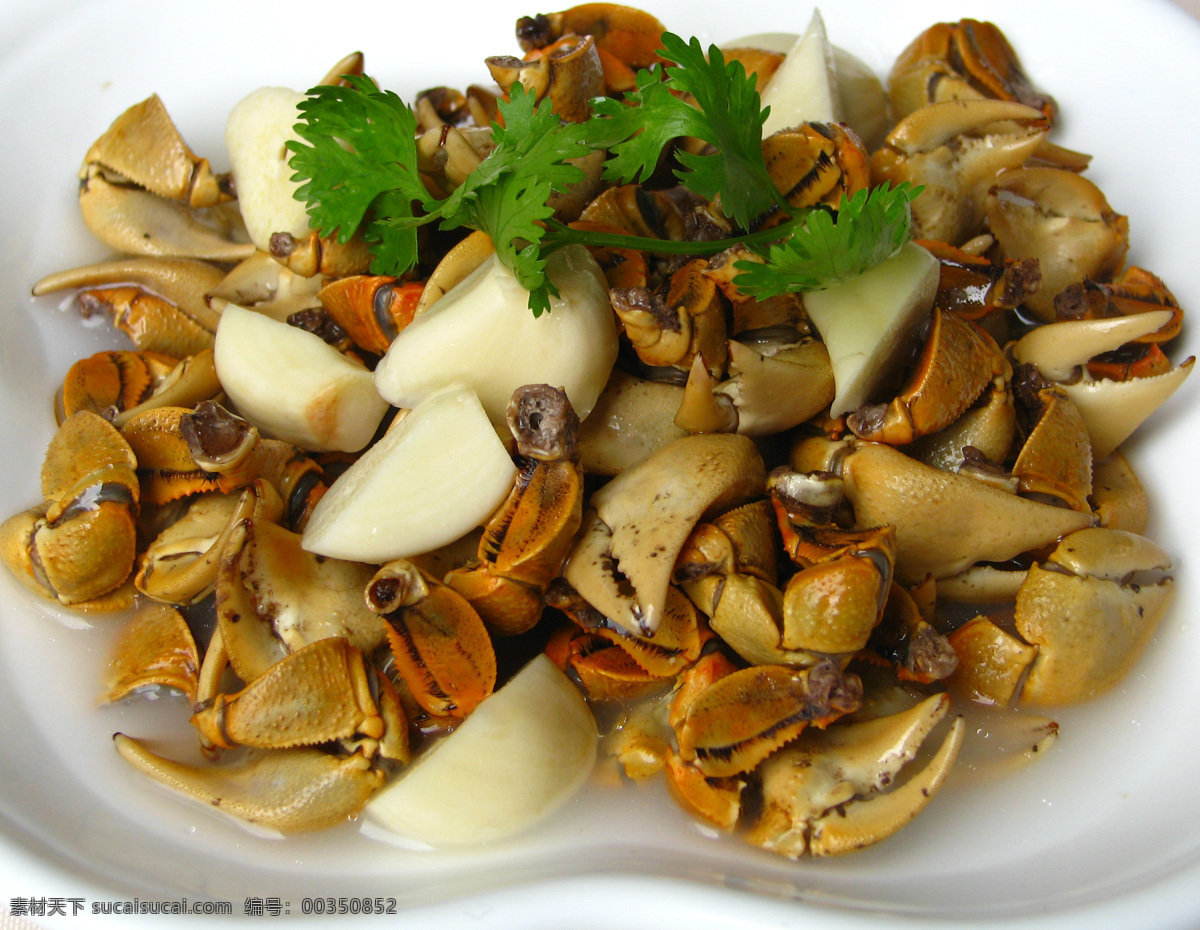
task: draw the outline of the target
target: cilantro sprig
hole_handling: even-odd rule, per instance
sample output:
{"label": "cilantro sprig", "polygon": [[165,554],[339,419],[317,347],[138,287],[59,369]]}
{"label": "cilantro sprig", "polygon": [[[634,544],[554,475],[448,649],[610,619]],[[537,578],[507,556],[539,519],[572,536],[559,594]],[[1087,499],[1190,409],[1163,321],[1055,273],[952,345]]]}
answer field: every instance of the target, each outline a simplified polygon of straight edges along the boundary
{"label": "cilantro sprig", "polygon": [[[719,48],[711,46],[706,55],[696,37],[687,42],[672,33],[663,34],[660,57],[670,62],[661,80],[655,72],[640,71],[636,90],[623,101],[603,97],[592,104],[599,119],[591,122],[594,141],[605,141],[606,130],[616,129],[619,140],[610,146],[614,157],[607,162],[604,176],[610,181],[644,181],[654,170],[662,151],[677,137],[695,137],[717,149],[715,154],[677,153],[682,168],[675,176],[692,191],[711,200],[719,200],[722,210],[742,229],[749,228],[753,219],[782,200],[766,168],[762,150],[762,128],[770,109],[762,109],[755,83],[738,60],[726,63]],[[697,104],[692,106],[682,95],[690,95]]]}
{"label": "cilantro sprig", "polygon": [[517,83],[500,107],[503,124],[493,126],[494,151],[444,200],[429,195],[417,171],[416,122],[413,113],[394,93],[381,91],[369,77],[351,78],[349,88],[329,85],[314,88],[300,105],[302,122],[295,127],[303,142],[288,141],[295,180],[305,180],[295,195],[308,203],[311,222],[324,235],[335,234],[345,243],[363,223],[365,240],[373,244],[373,273],[401,274],[417,264],[416,227],[436,222],[444,229],[467,227],[486,231],[496,245],[498,257],[531,294],[530,306],[536,316],[548,309],[558,291],[545,274],[545,261],[537,247],[554,209],[546,204],[552,192],[564,190],[584,177],[582,170],[566,161],[589,152],[581,124],[562,124],[547,104],[542,106]]}
{"label": "cilantro sprig", "polygon": [[[909,202],[920,192],[905,184],[862,191],[844,200],[835,216],[825,209],[796,211],[785,203],[768,174],[762,154],[762,128],[767,115],[753,82],[739,62],[725,62],[719,50],[664,32],[661,56],[666,66],[638,72],[636,90],[620,101],[603,97],[593,102],[595,117],[583,123],[562,123],[546,99],[539,103],[518,83],[513,85],[492,128],[494,149],[448,198],[432,197],[419,175],[415,115],[401,99],[364,76],[314,88],[300,105],[299,140],[288,143],[298,198],[307,203],[312,227],[345,243],[359,228],[372,248],[372,272],[399,276],[417,264],[417,227],[435,222],[445,229],[468,227],[486,232],[496,245],[498,258],[530,293],[529,304],[535,316],[547,311],[558,291],[545,273],[546,256],[571,243],[647,249],[656,252],[707,256],[739,244],[754,250],[762,261],[738,261],[736,284],[754,297],[829,287],[888,258],[909,238]],[[790,218],[772,228],[712,242],[666,242],[576,230],[556,222],[547,201],[584,177],[570,160],[601,149],[610,152],[603,174],[611,182],[644,181],[654,172],[664,147],[681,136],[698,138],[714,151],[677,153],[679,180],[699,196],[714,200],[740,229],[749,229],[756,217],[775,205]]]}
{"label": "cilantro sprig", "polygon": [[348,85],[321,85],[311,89],[299,106],[301,121],[295,128],[306,144],[287,141],[294,181],[303,181],[294,196],[308,204],[310,223],[324,237],[335,236],[345,244],[365,222],[364,237],[378,246],[373,252],[375,265],[381,268],[411,268],[417,261],[416,228],[401,221],[414,218],[413,204],[426,206],[430,199],[417,173],[416,120],[412,111],[395,93],[380,90],[369,77],[348,77]]}
{"label": "cilantro sprig", "polygon": [[905,182],[893,189],[886,184],[870,189],[865,188],[842,200],[835,215],[823,209],[810,210],[802,224],[790,236],[769,245],[764,262],[738,261],[733,264],[741,273],[734,279],[740,290],[756,298],[825,289],[866,271],[893,256],[911,238],[909,204],[922,190]]}

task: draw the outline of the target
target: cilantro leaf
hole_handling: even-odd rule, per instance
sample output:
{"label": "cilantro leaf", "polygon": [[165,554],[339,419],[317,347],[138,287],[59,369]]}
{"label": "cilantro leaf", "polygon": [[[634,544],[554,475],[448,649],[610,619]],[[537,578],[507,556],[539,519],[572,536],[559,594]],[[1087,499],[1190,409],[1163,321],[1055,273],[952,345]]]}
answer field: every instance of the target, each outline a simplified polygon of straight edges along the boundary
{"label": "cilantro leaf", "polygon": [[429,197],[416,171],[415,116],[396,94],[383,91],[367,76],[348,78],[350,86],[322,85],[312,89],[299,105],[301,116],[295,130],[303,142],[288,141],[293,180],[303,182],[294,196],[307,202],[311,225],[326,237],[336,234],[341,242],[349,241],[371,210],[373,218],[364,233],[369,241],[380,243],[386,264],[406,269],[416,262],[416,233],[403,222],[414,218],[413,203],[425,203]]}
{"label": "cilantro leaf", "polygon": [[468,227],[486,232],[496,245],[498,258],[530,293],[529,304],[536,316],[548,310],[558,291],[545,274],[545,255],[572,242],[708,255],[740,243],[757,251],[758,261],[738,261],[735,283],[756,297],[828,287],[887,258],[909,238],[909,201],[920,192],[905,185],[860,192],[844,200],[836,219],[818,209],[769,229],[715,242],[653,244],[631,237],[570,229],[554,221],[549,199],[584,176],[570,160],[598,150],[612,150],[605,172],[610,180],[644,180],[654,170],[663,147],[678,136],[695,136],[719,150],[713,155],[681,155],[680,179],[698,194],[717,200],[741,228],[781,198],[766,170],[761,151],[762,126],[766,115],[754,86],[738,62],[726,64],[715,46],[705,55],[699,42],[664,33],[662,58],[670,62],[663,73],[640,71],[637,90],[623,102],[605,99],[592,102],[598,117],[582,123],[563,123],[545,101],[516,83],[500,106],[501,121],[492,126],[495,148],[457,189],[443,200],[429,195],[417,171],[416,120],[411,110],[393,93],[380,90],[369,77],[350,78],[347,84],[315,87],[300,105],[299,141],[288,143],[298,198],[307,202],[311,224],[325,236],[337,235],[344,243],[359,229],[372,247],[372,271],[400,275],[417,263],[417,226],[437,222],[444,228]]}
{"label": "cilantro leaf", "polygon": [[494,150],[455,192],[435,209],[446,229],[464,225],[486,232],[496,246],[499,260],[513,271],[519,282],[531,293],[530,306],[536,316],[550,309],[550,299],[559,293],[544,273],[545,263],[539,247],[545,232],[544,224],[555,212],[548,202],[553,192],[561,192],[584,177],[582,170],[567,160],[589,153],[582,124],[562,124],[546,99],[539,105],[533,93],[514,83],[509,100],[499,103],[503,124],[493,125]]}
{"label": "cilantro leaf", "polygon": [[[767,170],[762,152],[762,128],[769,111],[763,110],[754,79],[747,75],[740,61],[726,63],[720,50],[714,44],[706,56],[698,39],[687,41],[669,32],[663,34],[660,57],[673,63],[665,68],[665,82],[651,71],[639,72],[637,90],[627,96],[630,105],[612,100],[595,101],[594,108],[601,117],[591,136],[593,143],[610,144],[615,156],[605,168],[609,180],[644,180],[652,173],[663,148],[673,139],[684,135],[698,138],[718,150],[713,154],[678,153],[683,168],[675,174],[692,191],[704,197],[719,200],[723,210],[741,229],[781,199]],[[610,142],[605,136],[624,133],[624,141]],[[675,93],[689,94],[697,102],[695,107]]]}
{"label": "cilantro leaf", "polygon": [[893,189],[886,184],[875,188],[860,190],[842,201],[835,218],[825,209],[812,209],[804,223],[785,239],[769,246],[764,255],[765,261],[737,261],[734,266],[741,272],[733,281],[744,292],[759,299],[781,294],[825,289],[872,268],[894,255],[911,236],[909,204],[924,188],[912,188],[906,181]]}
{"label": "cilantro leaf", "polygon": [[691,105],[670,93],[669,85],[661,80],[658,71],[640,70],[637,75],[637,89],[627,94],[623,102],[613,98],[598,98],[592,102],[594,116],[587,124],[591,144],[597,148],[610,148],[612,155],[605,164],[603,177],[612,182],[641,182],[647,180],[655,170],[662,152],[674,139],[691,134],[695,127],[696,110]]}
{"label": "cilantro leaf", "polygon": [[[467,225],[490,233],[499,226],[480,225],[482,216],[495,216],[490,211],[479,213],[475,203],[482,192],[494,185],[519,189],[545,181],[553,191],[562,191],[583,177],[583,170],[565,161],[589,153],[580,125],[563,125],[546,99],[540,105],[535,96],[518,83],[511,88],[508,100],[499,101],[499,109],[503,123],[494,123],[492,127],[494,149],[488,156],[447,199],[430,208],[442,220],[444,229]],[[509,200],[509,206],[528,209],[527,198],[515,197]]]}

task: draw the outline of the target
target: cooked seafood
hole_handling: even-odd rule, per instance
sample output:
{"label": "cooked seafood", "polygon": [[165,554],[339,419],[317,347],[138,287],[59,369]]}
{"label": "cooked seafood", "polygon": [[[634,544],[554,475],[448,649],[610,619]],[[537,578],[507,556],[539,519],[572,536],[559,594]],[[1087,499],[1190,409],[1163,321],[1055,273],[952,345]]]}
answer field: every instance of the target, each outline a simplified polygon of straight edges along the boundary
{"label": "cooked seafood", "polygon": [[[601,743],[630,780],[658,776],[690,815],[785,857],[840,854],[885,840],[936,800],[964,739],[963,704],[1052,707],[1093,699],[1121,681],[1170,610],[1173,558],[1145,537],[1150,504],[1120,446],[1187,379],[1195,360],[1168,357],[1184,314],[1164,281],[1127,263],[1130,225],[1083,172],[1089,159],[1050,143],[1059,106],[1031,82],[998,26],[969,20],[935,26],[905,51],[889,79],[894,123],[881,89],[844,108],[883,132],[865,144],[831,94],[793,94],[783,83],[807,72],[836,91],[838,59],[819,19],[791,49],[701,50],[641,10],[601,2],[517,21],[518,54],[497,54],[479,65],[498,86],[427,90],[411,110],[375,86],[352,56],[308,92],[256,90],[230,115],[228,176],[190,149],[156,96],[129,108],[84,156],[80,205],[89,230],[122,257],[46,276],[33,292],[74,291],[85,315],[104,309],[135,347],[84,358],[66,373],[38,501],[0,526],[0,557],[29,590],[76,611],[132,611],[103,689],[110,702],[165,688],[184,694],[204,762],[165,759],[136,736],[117,734],[117,752],[147,776],[240,819],[286,832],[322,829],[362,814],[437,846],[510,834],[548,815],[580,787]],[[507,756],[496,727],[514,719],[529,731],[511,745],[523,790],[503,795],[463,768],[481,745],[491,766]],[[494,833],[423,805],[449,803],[449,785],[475,786],[498,811]],[[787,100],[795,122],[762,134],[761,99]],[[724,114],[707,89],[723,86]]]}

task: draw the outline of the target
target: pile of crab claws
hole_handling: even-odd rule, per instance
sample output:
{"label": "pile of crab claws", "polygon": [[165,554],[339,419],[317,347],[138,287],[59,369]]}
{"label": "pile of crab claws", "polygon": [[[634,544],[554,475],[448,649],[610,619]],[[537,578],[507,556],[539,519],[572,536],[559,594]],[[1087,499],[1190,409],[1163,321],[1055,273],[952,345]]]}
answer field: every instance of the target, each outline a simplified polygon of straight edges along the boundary
{"label": "pile of crab claws", "polygon": [[919,814],[946,779],[966,730],[962,718],[955,719],[936,752],[921,770],[897,785],[901,769],[914,759],[936,725],[947,715],[951,700],[945,693],[931,696],[909,710],[863,722],[834,724],[822,730],[807,729],[795,742],[769,757],[761,767],[763,811],[748,833],[748,841],[794,859],[806,852],[815,856],[835,855],[863,848],[891,835]]}

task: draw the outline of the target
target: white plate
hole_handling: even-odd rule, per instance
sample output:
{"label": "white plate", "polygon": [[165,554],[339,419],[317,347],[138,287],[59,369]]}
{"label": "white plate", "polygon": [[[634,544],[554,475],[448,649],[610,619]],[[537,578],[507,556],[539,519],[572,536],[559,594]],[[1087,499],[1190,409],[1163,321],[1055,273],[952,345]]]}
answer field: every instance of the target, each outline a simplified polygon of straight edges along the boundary
{"label": "white plate", "polygon": [[[181,707],[95,709],[92,704],[106,640],[101,617],[90,631],[33,602],[0,572],[0,910],[14,898],[80,897],[87,902],[222,898],[240,915],[247,897],[277,898],[298,916],[305,895],[397,898],[396,926],[661,926],[667,919],[691,927],[762,924],[813,927],[907,926],[935,917],[1003,926],[1037,914],[1040,926],[1084,927],[1102,914],[1107,925],[1164,928],[1200,923],[1200,794],[1192,785],[1200,768],[1197,594],[1191,557],[1199,498],[1188,477],[1198,448],[1187,389],[1141,435],[1130,451],[1156,506],[1152,535],[1179,557],[1178,600],[1134,676],[1095,705],[1061,714],[1062,737],[1043,760],[1009,776],[980,782],[960,770],[923,816],[891,841],[843,860],[791,863],[727,840],[706,837],[655,788],[594,789],[534,834],[495,848],[453,854],[416,852],[382,845],[349,828],[287,841],[259,838],[152,788],[117,759],[108,742],[112,730],[164,736],[187,712]],[[345,53],[360,47],[372,75],[407,98],[424,86],[486,80],[482,57],[516,51],[512,23],[529,8],[479,3],[257,4],[224,0],[189,6],[144,2],[25,4],[0,2],[0,307],[0,377],[5,515],[38,502],[37,471],[53,426],[49,397],[73,359],[120,342],[102,329],[84,329],[71,308],[27,296],[31,282],[44,274],[103,256],[76,216],[74,174],[87,147],[124,108],[157,91],[194,149],[222,165],[223,116],[241,96],[263,83],[308,87]],[[1194,88],[1200,85],[1200,27],[1167,3],[1142,0],[1099,8],[1090,2],[1005,2],[974,3],[968,14],[1002,24],[1036,83],[1057,97],[1064,115],[1059,142],[1096,154],[1090,175],[1132,222],[1132,260],[1160,274],[1188,309],[1200,306],[1191,228],[1200,214],[1200,190],[1194,182]],[[830,36],[884,73],[897,53],[929,23],[968,15],[962,3],[839,0],[824,10]],[[782,3],[732,3],[698,20],[696,4],[663,0],[652,8],[673,31],[715,41],[759,31],[802,31],[811,11]],[[1190,322],[1183,352],[1194,351],[1196,327]],[[193,920],[171,916],[160,925],[180,929]]]}

